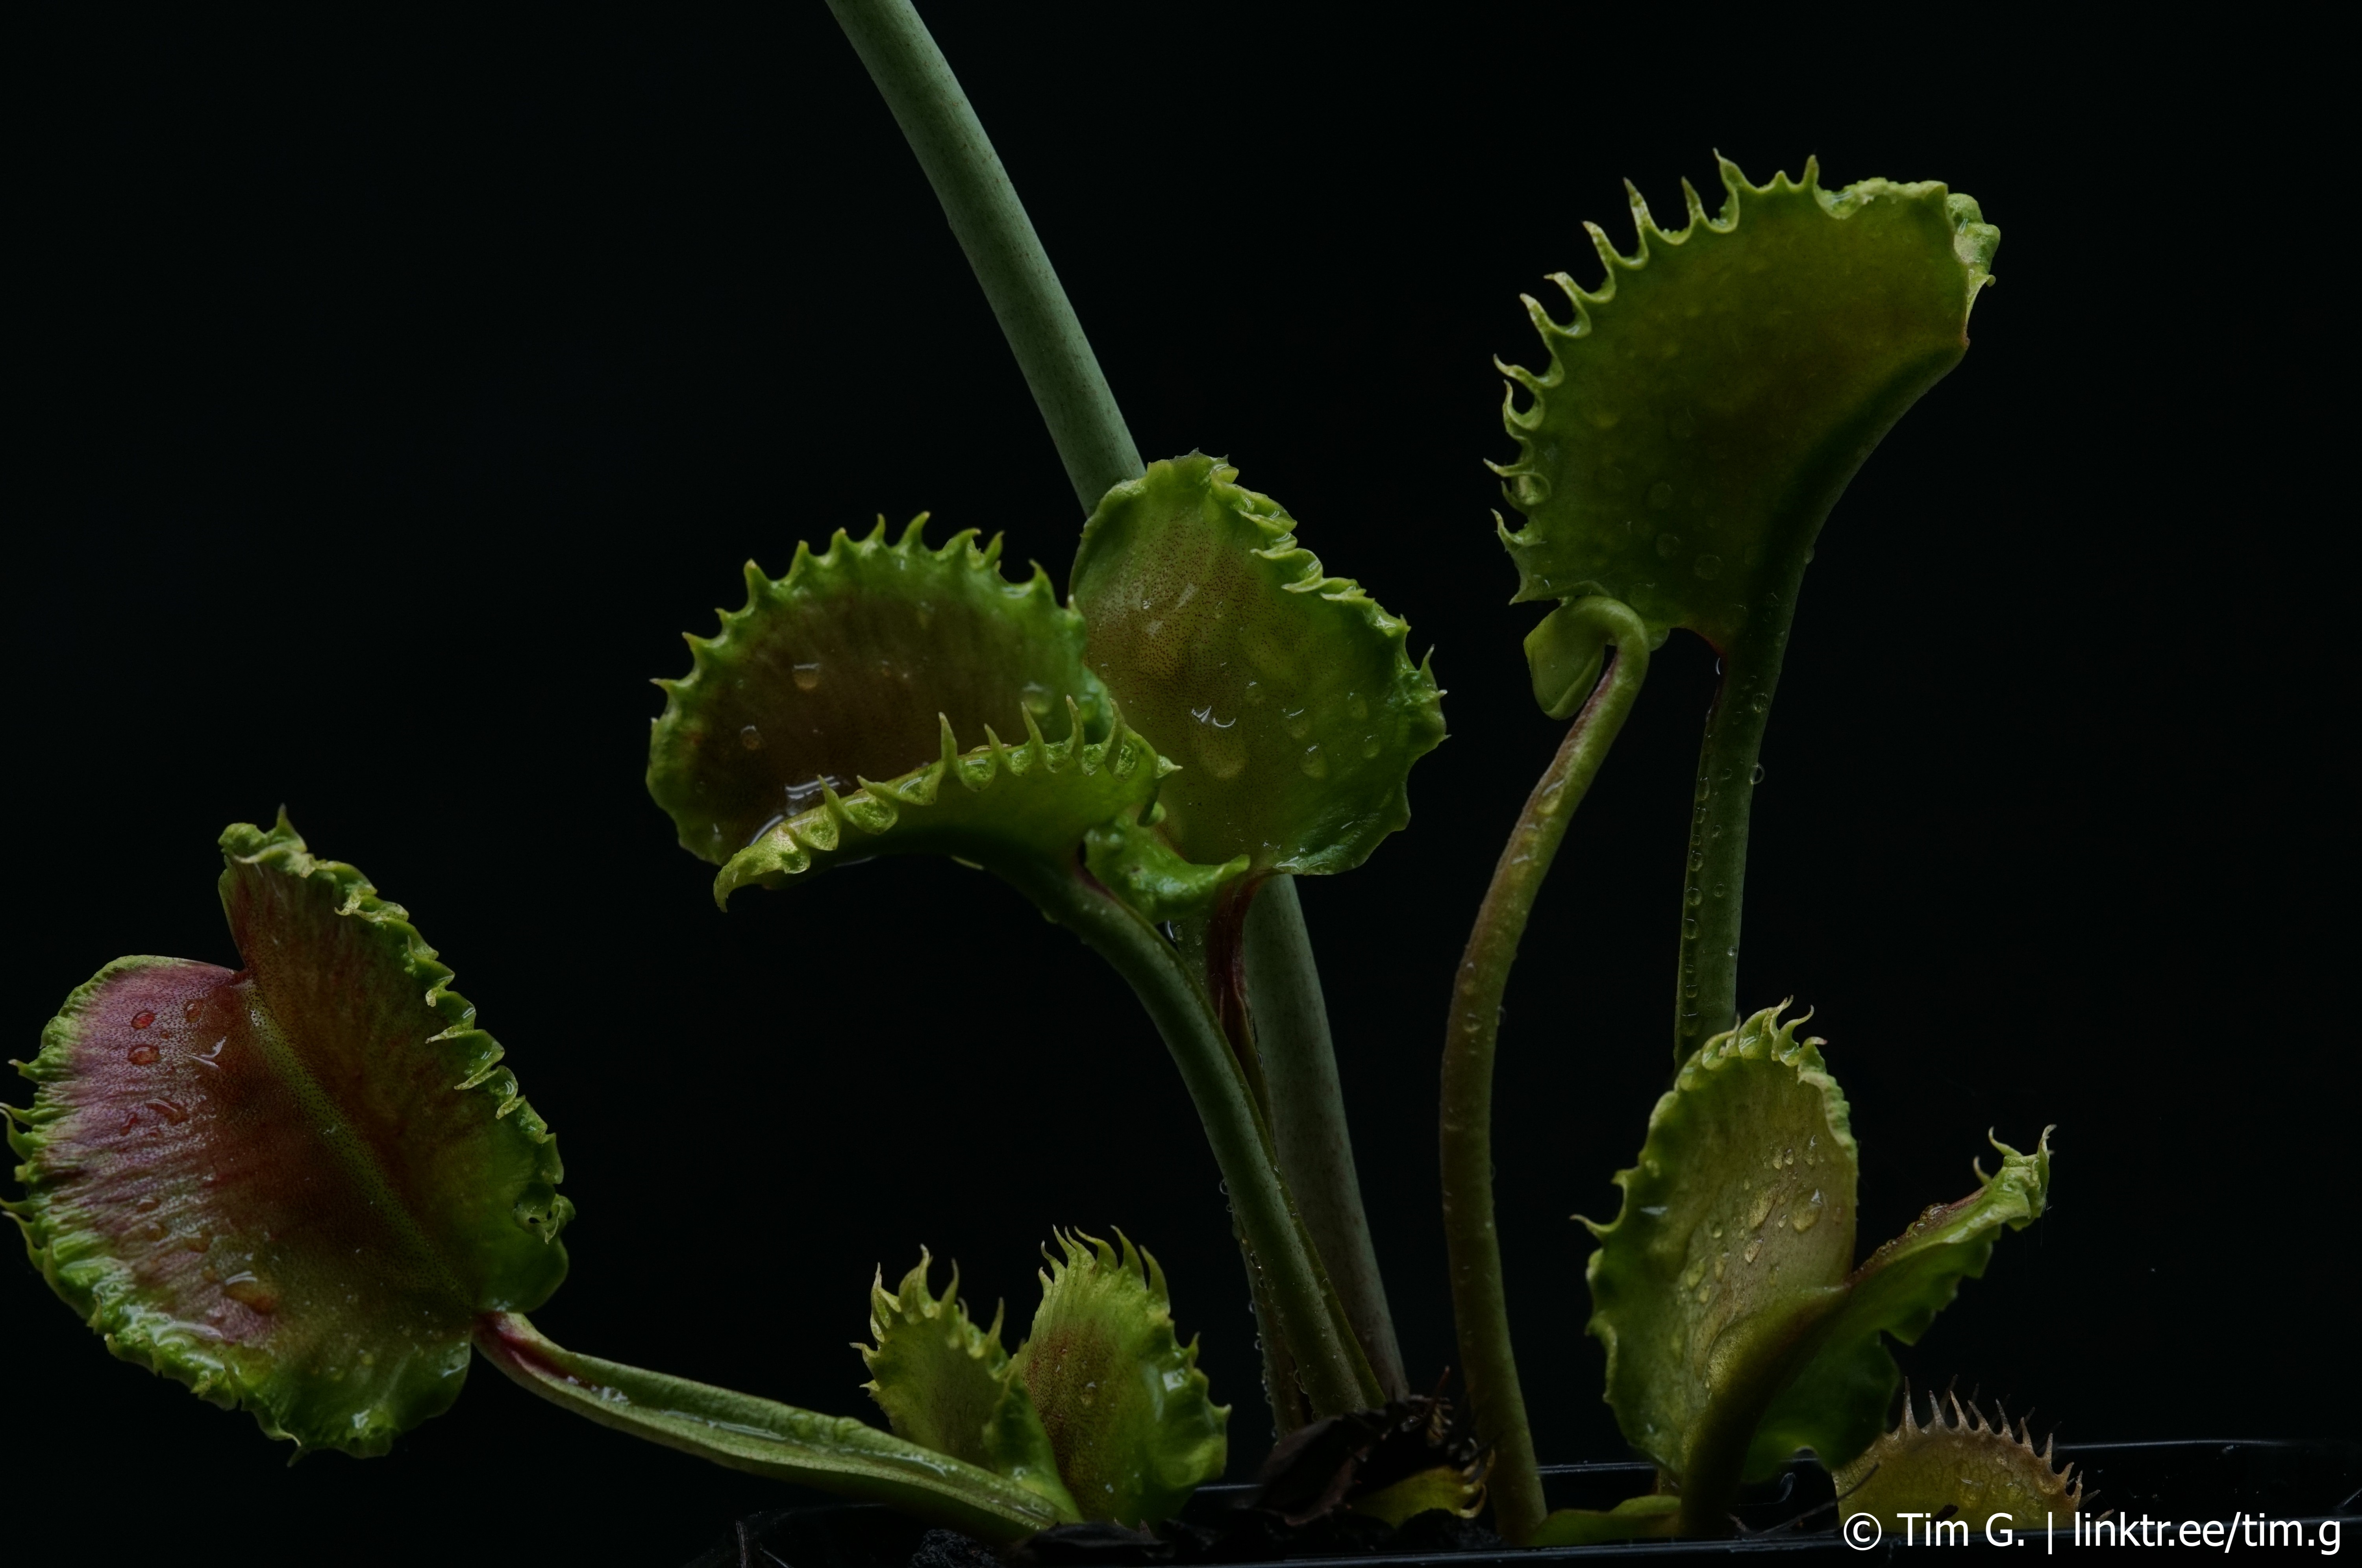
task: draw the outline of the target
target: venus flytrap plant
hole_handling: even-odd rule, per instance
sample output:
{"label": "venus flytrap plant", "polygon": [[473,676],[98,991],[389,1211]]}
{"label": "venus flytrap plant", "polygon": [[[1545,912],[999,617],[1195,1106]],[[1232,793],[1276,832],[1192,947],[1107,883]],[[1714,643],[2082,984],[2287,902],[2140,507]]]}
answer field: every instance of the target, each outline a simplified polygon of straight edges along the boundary
{"label": "venus flytrap plant", "polygon": [[[1445,1442],[1435,1401],[1412,1399],[1362,1206],[1319,978],[1291,878],[1351,871],[1408,820],[1407,772],[1443,735],[1438,687],[1399,620],[1301,547],[1286,510],[1200,452],[1144,465],[1005,173],[908,0],[830,0],[926,170],[1033,390],[1087,516],[1064,602],[1041,568],[1013,581],[975,529],[929,546],[925,520],[799,547],[781,578],[746,567],[746,603],[700,639],[653,728],[646,785],[727,906],[748,885],[783,891],[880,854],[942,854],[993,873],[1109,962],[1134,988],[1179,1072],[1223,1176],[1263,1332],[1266,1392],[1285,1454],[1325,1454],[1291,1525],[1353,1499],[1389,1522],[1429,1506],[1470,1513],[1486,1468],[1499,1529],[1519,1545],[1725,1530],[1735,1489],[1809,1449],[1883,1509],[1916,1503],[1962,1452],[2030,1496],[2065,1495],[1973,1422],[1880,1434],[1899,1379],[1884,1337],[1910,1343],[2047,1195],[2046,1135],[1857,1264],[1853,1131],[1819,1046],[1776,1008],[1739,1019],[1737,969],[1750,790],[1805,561],[1844,485],[1889,425],[1956,362],[1998,237],[1971,202],[1934,184],[1749,182],[1726,162],[1724,210],[1666,233],[1633,196],[1639,246],[1628,258],[1593,229],[1608,276],[1563,325],[1528,301],[1551,359],[1504,411],[1519,456],[1499,469],[1525,526],[1502,532],[1527,601],[1557,602],[1526,642],[1536,700],[1571,727],[1503,849],[1457,976],[1442,1062],[1440,1146],[1451,1287],[1480,1448]],[[1174,1328],[1162,1270],[1132,1244],[1060,1234],[1028,1337],[1012,1353],[920,1266],[871,1297],[870,1391],[892,1431],[568,1352],[528,1321],[566,1273],[556,1145],[406,917],[349,867],[314,859],[283,820],[226,834],[224,898],[247,969],[123,959],[75,993],[44,1037],[33,1106],[9,1114],[26,1195],[11,1206],[48,1280],[120,1353],[253,1412],[273,1436],[366,1455],[453,1402],[473,1349],[525,1387],[604,1424],[738,1468],[895,1504],[997,1541],[1084,1519],[1153,1524],[1223,1468],[1227,1419]],[[1679,915],[1674,1077],[1587,1269],[1611,1405],[1659,1490],[1603,1513],[1546,1512],[1514,1354],[1492,1188],[1492,1084],[1502,1003],[1534,900],[1667,635],[1704,635],[1723,657],[1700,765]]]}
{"label": "venus flytrap plant", "polygon": [[[223,900],[244,968],[143,956],[118,960],[71,996],[26,1072],[40,1088],[30,1109],[10,1111],[25,1197],[7,1205],[47,1280],[120,1355],[254,1415],[269,1436],[366,1457],[453,1404],[474,1349],[523,1386],[603,1424],[743,1470],[890,1503],[998,1540],[1085,1518],[1139,1519],[1220,1470],[1224,1412],[1208,1403],[1194,1351],[1175,1340],[1162,1275],[1143,1253],[1066,1242],[1035,1332],[1152,1398],[1092,1400],[1050,1372],[1027,1368],[973,1430],[956,1415],[968,1393],[938,1364],[911,1359],[884,1312],[871,1370],[900,1437],[844,1419],[572,1353],[545,1338],[524,1314],[547,1301],[568,1269],[561,1232],[572,1214],[553,1139],[414,925],[351,867],[315,858],[283,818],[268,833],[240,823],[224,834]],[[925,1297],[923,1264],[899,1298],[969,1333],[962,1310]],[[1080,1497],[1061,1475],[1091,1482]]]}
{"label": "venus flytrap plant", "polygon": [[[1853,1141],[1843,1101],[1816,1052],[1772,1010],[1733,1029],[1746,845],[1757,761],[1805,568],[1827,514],[1882,434],[1965,350],[1964,325],[1999,239],[1971,200],[1935,184],[1871,181],[1825,193],[1815,164],[1757,187],[1725,160],[1726,204],[1715,219],[1685,182],[1688,224],[1668,234],[1632,192],[1637,248],[1626,257],[1589,225],[1606,275],[1596,292],[1556,277],[1574,313],[1567,325],[1525,302],[1551,357],[1543,373],[1504,365],[1513,388],[1504,416],[1520,456],[1497,470],[1526,527],[1498,530],[1520,573],[1519,601],[1561,601],[1527,640],[1536,698],[1551,717],[1578,716],[1504,855],[1461,972],[1444,1062],[1444,1191],[1456,1313],[1480,1437],[1496,1446],[1494,1498],[1505,1534],[1534,1542],[1721,1529],[1737,1486],[1809,1448],[1832,1465],[1852,1459],[1878,1435],[1898,1376],[1880,1334],[1915,1342],[1964,1276],[1981,1275],[2000,1227],[2021,1228],[2040,1214],[2048,1180],[2047,1136],[2031,1157],[2003,1147],[2001,1171],[1852,1270]],[[1679,917],[1674,1087],[1658,1104],[1639,1166],[1617,1176],[1626,1202],[1590,1262],[1594,1332],[1608,1350],[1608,1396],[1628,1441],[1659,1463],[1666,1495],[1604,1515],[1545,1515],[1508,1331],[1490,1187],[1490,1084],[1502,993],[1533,896],[1646,671],[1646,652],[1678,627],[1704,635],[1721,654],[1721,684],[1706,722]]]}

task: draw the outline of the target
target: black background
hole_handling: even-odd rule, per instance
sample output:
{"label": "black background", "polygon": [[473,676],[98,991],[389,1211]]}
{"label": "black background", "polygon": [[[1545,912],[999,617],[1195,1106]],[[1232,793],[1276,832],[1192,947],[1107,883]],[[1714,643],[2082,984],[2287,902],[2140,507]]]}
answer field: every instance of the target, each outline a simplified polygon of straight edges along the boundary
{"label": "black background", "polygon": [[[2320,38],[2073,39],[1946,9],[1884,35],[1805,17],[1733,29],[1684,8],[1609,22],[1594,7],[1459,5],[1408,20],[1142,3],[927,8],[1029,205],[1145,453],[1223,452],[1300,519],[1303,540],[1431,642],[1453,736],[1413,774],[1414,823],[1357,872],[1301,889],[1326,975],[1369,1199],[1415,1382],[1453,1359],[1434,1181],[1434,1081],[1450,975],[1501,838],[1560,733],[1529,701],[1485,458],[1507,458],[1492,355],[1536,362],[1518,297],[1557,269],[1596,278],[1582,217],[1625,237],[1624,174],[1671,220],[1719,148],[1760,180],[1817,151],[1827,180],[1943,178],[2005,234],[1970,357],[1887,440],[1837,511],[1808,581],[1759,790],[1742,997],[1810,1004],[1855,1110],[1865,1247],[1969,1185],[1987,1127],[2022,1146],[2057,1121],[2055,1204],[1903,1359],[1922,1384],[1959,1377],[2076,1438],[2324,1435],[2352,1430],[2349,974],[2338,845],[2352,784],[2329,745],[2352,712],[2323,653],[2340,519],[2312,496],[2309,366],[2335,356],[2332,274],[2301,262],[2344,167],[2288,110]],[[1162,1256],[1248,1466],[1269,1434],[1215,1171],[1156,1038],[1118,980],[1008,890],[946,862],[886,861],[723,913],[642,787],[646,723],[749,556],[778,573],[799,540],[929,508],[1065,575],[1079,515],[1021,381],[913,160],[821,5],[754,12],[512,10],[497,27],[366,9],[237,20],[77,12],[48,36],[13,208],[23,439],[12,476],[17,1055],[70,988],[119,952],[234,962],[213,891],[217,832],[285,804],[317,852],[359,864],[444,952],[568,1155],[573,1276],[535,1321],[567,1345],[835,1412],[859,1413],[866,1285],[930,1246],[1022,1324],[1051,1226],[1123,1227]],[[26,1269],[0,1280],[14,1546],[97,1551],[214,1536],[246,1560],[679,1562],[786,1492],[565,1417],[480,1367],[458,1406],[377,1462],[284,1460],[250,1425],[107,1355]],[[1507,1006],[1498,1165],[1518,1345],[1547,1458],[1617,1457],[1570,1211],[1606,1215],[1666,1075],[1678,860],[1711,652],[1671,643],[1543,897]]]}

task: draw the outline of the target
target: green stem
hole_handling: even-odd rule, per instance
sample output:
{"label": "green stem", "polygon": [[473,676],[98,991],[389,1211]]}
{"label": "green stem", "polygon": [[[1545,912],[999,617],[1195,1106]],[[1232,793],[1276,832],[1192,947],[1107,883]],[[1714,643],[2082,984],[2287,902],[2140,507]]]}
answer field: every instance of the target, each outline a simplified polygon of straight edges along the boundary
{"label": "green stem", "polygon": [[1364,1408],[1369,1402],[1356,1362],[1360,1359],[1331,1312],[1319,1264],[1290,1202],[1269,1137],[1236,1058],[1204,992],[1182,955],[1133,911],[1073,869],[1025,858],[993,868],[1110,963],[1132,986],[1165,1043],[1199,1115],[1257,1279],[1259,1298],[1269,1300],[1275,1328],[1292,1354],[1297,1376],[1315,1416]]}
{"label": "green stem", "polygon": [[1768,713],[1782,666],[1805,564],[1801,558],[1721,654],[1722,679],[1707,718],[1697,778],[1682,907],[1675,1006],[1675,1063],[1685,1062],[1709,1037],[1736,1026],[1738,1016],[1737,974],[1751,804]]}
{"label": "green stem", "polygon": [[1396,1336],[1374,1250],[1352,1149],[1320,982],[1293,878],[1280,875],[1258,890],[1243,922],[1243,966],[1255,1046],[1264,1080],[1270,1124],[1280,1167],[1348,1320],[1386,1399],[1403,1398],[1408,1391]]}
{"label": "green stem", "polygon": [[[1010,345],[1086,513],[1115,484],[1141,477],[1144,465],[1089,344],[1004,168],[946,61],[908,0],[830,0],[831,9],[877,84],[918,158]],[[1265,1033],[1275,1048],[1292,1060],[1330,1054],[1327,1020],[1298,906],[1290,895],[1270,915],[1277,949],[1301,955],[1303,974],[1268,977],[1264,988],[1288,999]],[[1373,1259],[1365,1275],[1370,1292],[1352,1311],[1357,1335],[1370,1322],[1385,1330],[1380,1339],[1363,1339],[1364,1356],[1399,1368]],[[1361,1279],[1361,1259],[1339,1258],[1340,1271]],[[1314,1112],[1342,1125],[1341,1108]]]}
{"label": "green stem", "polygon": [[1003,166],[945,60],[908,0],[829,0],[831,9],[879,89],[926,174],[1019,362],[1087,514],[1112,485],[1142,476],[1143,465],[1092,349]]}
{"label": "green stem", "polygon": [[1070,1513],[1017,1481],[918,1446],[849,1418],[833,1418],[702,1384],[570,1353],[546,1338],[521,1314],[492,1311],[479,1319],[474,1335],[477,1351],[513,1380],[541,1397],[603,1425],[739,1470],[907,1508],[987,1540],[1006,1542],[1073,1518]]}
{"label": "green stem", "polygon": [[1591,694],[1531,795],[1505,847],[1469,939],[1456,982],[1442,1067],[1440,1136],[1444,1217],[1460,1353],[1478,1441],[1495,1454],[1488,1486],[1500,1532],[1514,1543],[1525,1542],[1545,1516],[1545,1503],[1510,1336],[1493,1189],[1491,1099],[1502,999],[1535,899],[1580,802],[1625,722],[1647,673],[1649,636],[1639,618],[1619,602],[1595,597],[1558,613],[1589,619],[1616,648],[1605,678]]}

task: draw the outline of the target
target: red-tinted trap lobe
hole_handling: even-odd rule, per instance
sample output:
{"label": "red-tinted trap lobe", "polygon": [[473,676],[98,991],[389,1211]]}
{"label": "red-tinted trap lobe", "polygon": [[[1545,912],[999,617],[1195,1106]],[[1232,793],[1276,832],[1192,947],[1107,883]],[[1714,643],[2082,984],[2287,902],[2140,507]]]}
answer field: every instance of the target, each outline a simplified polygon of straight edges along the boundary
{"label": "red-tinted trap lobe", "polygon": [[[301,879],[235,862],[223,879],[224,904],[240,951],[251,966],[259,1015],[285,1043],[286,1070],[359,1198],[385,1216],[405,1245],[421,1281],[478,1310],[532,1309],[546,1299],[563,1274],[563,1253],[536,1244],[556,1223],[541,1144],[520,1131],[541,1126],[526,1107],[512,1121],[502,1110],[514,1080],[491,1066],[502,1053],[488,1035],[471,1028],[475,1010],[457,995],[427,988],[447,974],[421,943],[408,965],[392,961],[409,930],[337,913],[345,890],[321,875]],[[480,1092],[456,1092],[459,1083],[489,1079]],[[301,962],[272,962],[267,955],[301,952]]]}
{"label": "red-tinted trap lobe", "polygon": [[323,1379],[359,1395],[425,1374],[455,1391],[469,1310],[398,1209],[370,1198],[364,1140],[310,1085],[248,977],[194,961],[142,958],[113,965],[68,1010],[71,1071],[53,1081],[47,1103],[63,1113],[43,1123],[32,1175],[43,1187],[60,1284],[120,1301],[136,1325],[135,1332],[242,1387],[287,1376]]}
{"label": "red-tinted trap lobe", "polygon": [[28,1190],[16,1209],[51,1285],[122,1355],[250,1409],[272,1434],[370,1454],[457,1397],[476,1313],[540,1305],[564,1275],[565,1252],[554,1238],[571,1209],[554,1190],[560,1170],[546,1131],[496,1061],[501,1053],[399,908],[383,902],[352,867],[313,859],[283,821],[272,833],[233,827],[221,893],[247,969],[152,957],[121,959],[70,997],[26,1073],[41,1087],[13,1141]]}

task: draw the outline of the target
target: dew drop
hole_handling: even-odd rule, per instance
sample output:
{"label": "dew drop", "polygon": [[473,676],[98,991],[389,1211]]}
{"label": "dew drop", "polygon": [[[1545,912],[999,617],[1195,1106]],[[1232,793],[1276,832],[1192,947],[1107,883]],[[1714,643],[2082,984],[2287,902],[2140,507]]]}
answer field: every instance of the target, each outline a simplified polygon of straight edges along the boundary
{"label": "dew drop", "polygon": [[267,1315],[274,1312],[278,1304],[278,1294],[249,1272],[242,1272],[222,1282],[223,1293],[256,1312]]}
{"label": "dew drop", "polygon": [[1762,1245],[1760,1239],[1749,1240],[1743,1253],[1744,1261],[1750,1264],[1757,1260],[1761,1251]]}
{"label": "dew drop", "polygon": [[1708,554],[1700,556],[1694,560],[1693,569],[1695,578],[1709,580],[1718,576],[1723,565],[1722,559],[1719,556]]}
{"label": "dew drop", "polygon": [[1758,693],[1749,699],[1749,705],[1752,713],[1760,716],[1768,712],[1769,699],[1765,694]]}
{"label": "dew drop", "polygon": [[1766,776],[1766,768],[1760,763],[1753,767],[1750,777],[1750,783],[1759,785],[1763,781]]}
{"label": "dew drop", "polygon": [[1049,713],[1053,705],[1052,696],[1047,687],[1038,682],[1028,682],[1021,689],[1021,700],[1024,708],[1038,719]]}
{"label": "dew drop", "polygon": [[1683,546],[1679,536],[1668,533],[1659,535],[1656,543],[1657,553],[1662,558],[1669,559],[1678,553]]}
{"label": "dew drop", "polygon": [[1367,718],[1368,713],[1368,705],[1365,700],[1356,692],[1348,692],[1347,712],[1352,719],[1358,721]]}
{"label": "dew drop", "polygon": [[144,1010],[134,1015],[131,1021],[131,1027],[135,1030],[145,1030],[154,1022],[155,1015],[153,1011]]}
{"label": "dew drop", "polygon": [[814,690],[821,682],[821,665],[815,661],[808,663],[799,663],[792,666],[791,673],[794,683],[799,690],[807,692]]}
{"label": "dew drop", "polygon": [[193,1023],[199,1020],[203,1011],[203,1003],[195,999],[183,1003],[182,1015],[185,1021]]}
{"label": "dew drop", "polygon": [[742,746],[748,751],[756,751],[762,749],[764,743],[758,726],[750,723],[743,726],[738,734]]}
{"label": "dew drop", "polygon": [[1661,511],[1670,507],[1673,499],[1673,488],[1669,481],[1661,480],[1651,486],[1647,493],[1647,503],[1651,509]]}
{"label": "dew drop", "polygon": [[1382,743],[1376,734],[1368,734],[1363,737],[1361,743],[1362,756],[1366,759],[1374,759],[1378,756],[1382,749]]}
{"label": "dew drop", "polygon": [[144,1214],[151,1212],[160,1205],[160,1199],[150,1194],[138,1198],[135,1205],[135,1211]]}
{"label": "dew drop", "polygon": [[159,1051],[154,1045],[143,1043],[130,1047],[127,1053],[127,1060],[135,1066],[147,1066],[154,1064],[159,1058]]}
{"label": "dew drop", "polygon": [[166,1099],[149,1102],[150,1108],[156,1110],[171,1124],[178,1125],[185,1121],[189,1114],[188,1108],[179,1102]]}
{"label": "dew drop", "polygon": [[1325,778],[1329,770],[1328,762],[1319,746],[1317,743],[1306,748],[1299,764],[1302,771],[1308,777],[1316,779]]}
{"label": "dew drop", "polygon": [[1693,908],[1699,906],[1704,900],[1704,889],[1693,885],[1686,891],[1686,903]]}
{"label": "dew drop", "polygon": [[1283,711],[1282,717],[1283,726],[1289,736],[1300,740],[1308,733],[1311,722],[1307,710],[1300,708]]}
{"label": "dew drop", "polygon": [[1684,920],[1683,930],[1683,940],[1694,941],[1698,935],[1699,922],[1694,916]]}
{"label": "dew drop", "polygon": [[1258,705],[1265,700],[1266,694],[1262,688],[1259,681],[1250,679],[1246,684],[1243,692],[1243,701],[1250,705]]}

